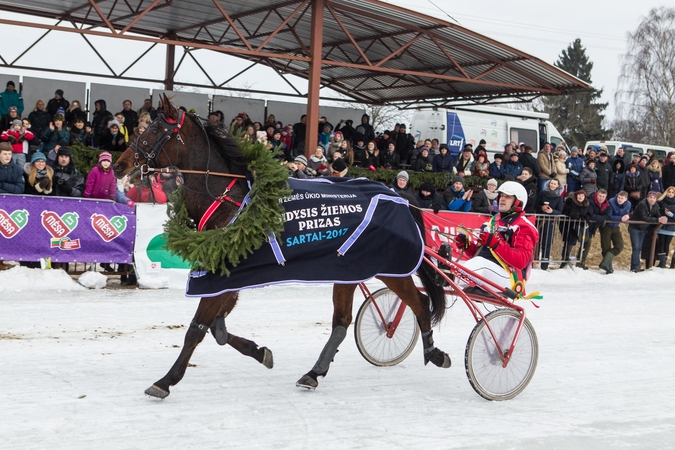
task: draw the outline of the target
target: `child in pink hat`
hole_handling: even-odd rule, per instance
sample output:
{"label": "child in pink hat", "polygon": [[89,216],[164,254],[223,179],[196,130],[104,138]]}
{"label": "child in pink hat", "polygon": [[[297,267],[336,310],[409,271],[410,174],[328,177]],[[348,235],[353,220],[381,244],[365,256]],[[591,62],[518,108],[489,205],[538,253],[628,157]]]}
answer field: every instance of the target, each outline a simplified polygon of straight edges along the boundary
{"label": "child in pink hat", "polygon": [[116,194],[116,179],[112,167],[112,155],[107,152],[102,152],[99,157],[98,163],[91,171],[88,176],[84,193],[84,197],[91,198],[115,200]]}

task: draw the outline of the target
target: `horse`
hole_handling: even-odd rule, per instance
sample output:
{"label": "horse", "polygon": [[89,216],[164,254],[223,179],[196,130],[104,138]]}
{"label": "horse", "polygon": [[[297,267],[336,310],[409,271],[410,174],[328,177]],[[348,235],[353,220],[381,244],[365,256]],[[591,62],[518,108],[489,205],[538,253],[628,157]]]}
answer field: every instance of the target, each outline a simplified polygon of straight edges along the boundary
{"label": "horse", "polygon": [[[243,153],[237,145],[237,140],[222,133],[217,137],[197,116],[175,107],[164,94],[157,118],[136,141],[131,143],[114,165],[114,172],[118,179],[135,170],[144,173],[170,168],[179,168],[184,178],[184,197],[190,216],[197,224],[215,199],[212,193],[228,192],[228,197],[208,220],[205,229],[227,226],[238,210],[233,199],[243,199],[248,191],[248,185],[245,179],[246,168],[243,162]],[[251,357],[269,369],[273,368],[273,353],[266,347],[259,347],[255,342],[229,333],[225,325],[225,317],[229,318],[239,298],[239,292],[228,292],[215,297],[201,298],[194,316],[185,335],[184,344],[176,361],[166,374],[145,391],[148,396],[164,399],[170,394],[170,387],[179,383],[185,374],[190,358],[209,329],[219,345],[229,345],[244,355]],[[439,367],[451,367],[450,357],[434,345],[432,327],[442,319],[446,310],[445,296],[442,287],[433,282],[433,269],[424,262],[417,271],[425,288],[426,295],[416,287],[411,276],[401,278],[381,276],[377,277],[409,306],[417,318],[422,333],[425,365],[429,362]],[[325,377],[352,320],[353,297],[357,284],[334,284],[332,298],[333,303],[332,332],[314,366],[297,381],[296,386],[311,389],[318,387],[318,378]],[[422,221],[418,210],[411,209],[419,227]],[[392,250],[392,259],[401,257]]]}

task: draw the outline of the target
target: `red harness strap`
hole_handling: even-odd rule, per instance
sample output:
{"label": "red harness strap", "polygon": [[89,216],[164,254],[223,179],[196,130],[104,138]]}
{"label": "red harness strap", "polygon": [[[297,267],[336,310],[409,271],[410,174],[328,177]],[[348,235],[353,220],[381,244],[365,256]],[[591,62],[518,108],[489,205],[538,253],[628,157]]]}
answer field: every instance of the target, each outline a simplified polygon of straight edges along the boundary
{"label": "red harness strap", "polygon": [[198,227],[198,231],[201,232],[205,226],[208,221],[221,204],[225,201],[227,201],[239,207],[241,206],[241,202],[236,201],[231,198],[227,195],[238,179],[233,179],[227,187],[224,193],[219,196],[209,207],[205,212],[199,222]]}
{"label": "red harness strap", "polygon": [[178,120],[174,120],[168,117],[164,117],[164,118],[167,122],[171,124],[175,123],[177,124],[175,128],[174,128],[172,132],[179,132],[183,125],[185,118],[185,113],[181,110],[179,110],[179,116]]}

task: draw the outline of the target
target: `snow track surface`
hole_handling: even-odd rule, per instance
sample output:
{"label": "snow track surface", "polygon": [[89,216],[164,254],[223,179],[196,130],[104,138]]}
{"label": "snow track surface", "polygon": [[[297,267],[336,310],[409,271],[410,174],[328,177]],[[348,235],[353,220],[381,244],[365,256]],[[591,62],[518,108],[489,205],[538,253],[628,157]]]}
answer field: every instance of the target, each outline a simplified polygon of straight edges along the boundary
{"label": "snow track surface", "polygon": [[[544,293],[540,310],[528,305],[526,310],[539,339],[539,363],[533,380],[522,394],[507,402],[488,402],[478,396],[468,384],[463,365],[465,345],[474,324],[465,306],[458,301],[434,333],[436,345],[451,356],[454,365],[447,370],[425,365],[419,343],[407,360],[394,367],[375,367],[363,360],[354,343],[352,326],[329,372],[314,392],[294,387],[297,379],[311,368],[329,336],[332,311],[331,286],[282,286],[243,292],[238,306],[227,320],[228,330],[274,351],[275,368],[271,371],[227,346],[220,348],[209,334],[197,349],[183,381],[162,401],[144,396],[143,391],[166,373],[175,360],[198,302],[175,290],[86,290],[65,278],[37,270],[19,275],[0,271],[0,449],[51,448],[83,449],[162,448],[357,448],[558,449],[673,448],[675,440],[675,318],[673,312],[675,271],[657,269],[639,274],[620,272],[608,276],[592,271],[534,271],[528,288]],[[354,315],[362,300],[356,297]]]}

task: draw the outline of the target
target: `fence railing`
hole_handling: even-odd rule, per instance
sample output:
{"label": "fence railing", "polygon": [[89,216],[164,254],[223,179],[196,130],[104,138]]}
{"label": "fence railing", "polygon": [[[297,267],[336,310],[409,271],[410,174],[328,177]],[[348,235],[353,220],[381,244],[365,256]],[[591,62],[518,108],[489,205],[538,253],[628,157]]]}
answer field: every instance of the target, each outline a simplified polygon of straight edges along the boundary
{"label": "fence railing", "polygon": [[[544,214],[530,215],[535,218],[535,225],[539,233],[539,239],[534,252],[534,262],[544,267],[549,263],[560,264],[567,263],[571,264],[584,259],[585,253],[590,249],[585,244],[590,241],[590,224],[595,222],[581,219],[574,219],[564,216],[555,216]],[[605,223],[614,223],[620,226],[632,224],[648,224],[654,226],[650,248],[650,255],[646,263],[646,268],[651,268],[654,262],[659,229],[663,225],[646,222],[629,220],[625,222],[608,221]]]}

